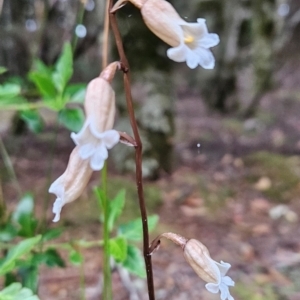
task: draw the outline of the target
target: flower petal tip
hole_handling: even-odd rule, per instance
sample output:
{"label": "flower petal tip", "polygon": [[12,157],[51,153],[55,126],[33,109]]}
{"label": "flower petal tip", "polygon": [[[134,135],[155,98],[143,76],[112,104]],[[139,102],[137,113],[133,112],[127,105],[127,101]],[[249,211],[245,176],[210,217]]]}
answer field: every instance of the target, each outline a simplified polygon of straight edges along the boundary
{"label": "flower petal tip", "polygon": [[62,199],[57,198],[53,205],[53,207],[52,211],[55,215],[54,220],[53,218],[53,222],[58,222],[60,219],[60,215],[63,205],[62,201],[60,200]]}
{"label": "flower petal tip", "polygon": [[54,219],[51,221],[55,223],[59,221],[60,219],[60,215],[55,215]]}

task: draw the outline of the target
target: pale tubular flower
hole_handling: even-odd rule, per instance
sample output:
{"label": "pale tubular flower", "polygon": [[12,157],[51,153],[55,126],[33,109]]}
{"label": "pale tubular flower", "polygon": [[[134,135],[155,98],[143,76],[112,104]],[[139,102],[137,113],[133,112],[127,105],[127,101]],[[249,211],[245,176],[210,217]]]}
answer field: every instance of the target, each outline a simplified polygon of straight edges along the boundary
{"label": "pale tubular flower", "polygon": [[76,134],[72,132],[71,137],[75,143],[79,148],[79,156],[85,160],[89,160],[90,166],[93,170],[97,171],[103,169],[104,161],[108,158],[108,153],[107,149],[110,149],[119,142],[120,137],[118,132],[116,130],[112,130],[115,116],[115,94],[110,84],[116,70],[121,65],[117,62],[114,62],[104,69],[98,78],[93,79],[88,85],[84,105],[86,115],[86,119],[82,129]]}
{"label": "pale tubular flower", "polygon": [[189,23],[182,19],[171,4],[164,0],[118,0],[111,11],[113,12],[122,7],[125,3],[129,1],[139,8],[146,24],[151,31],[161,39],[173,48],[167,49],[167,56],[172,60],[179,62],[186,62],[189,68],[194,69],[199,65],[206,69],[213,69],[215,65],[215,61],[213,53],[208,49],[215,46],[220,42],[218,34],[208,33],[205,19],[198,18],[196,23]]}
{"label": "pale tubular flower", "polygon": [[200,278],[207,282],[208,282],[205,286],[208,291],[212,293],[217,293],[220,291],[221,300],[234,300],[229,291],[229,286],[234,286],[234,281],[228,276],[226,274],[231,266],[230,264],[222,261],[219,263],[213,260],[210,256],[208,249],[199,241],[194,239],[189,239],[184,247],[184,256],[186,260],[194,270]]}
{"label": "pale tubular flower", "polygon": [[59,221],[62,208],[65,204],[71,202],[75,200],[81,195],[87,184],[93,172],[93,171],[90,167],[88,160],[82,160],[79,154],[79,148],[77,145],[71,153],[67,167],[64,173],[57,179],[52,183],[49,189],[49,192],[55,194],[57,198],[53,205],[53,210],[52,210],[55,215],[53,222]]}

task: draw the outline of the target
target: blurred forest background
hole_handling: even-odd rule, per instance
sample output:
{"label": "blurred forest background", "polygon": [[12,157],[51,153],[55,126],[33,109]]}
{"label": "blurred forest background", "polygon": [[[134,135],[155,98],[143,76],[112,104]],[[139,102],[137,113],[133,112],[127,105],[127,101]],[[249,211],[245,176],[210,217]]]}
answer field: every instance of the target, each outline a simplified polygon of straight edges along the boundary
{"label": "blurred forest background", "polygon": [[[137,9],[129,3],[117,13],[118,20],[132,71],[133,92],[138,120],[144,144],[143,175],[147,178],[146,197],[150,212],[159,214],[160,220],[157,232],[172,231],[201,240],[210,249],[213,258],[230,262],[233,267],[230,275],[237,283],[232,293],[237,300],[300,300],[300,230],[299,226],[300,198],[300,2],[296,0],[171,0],[172,4],[186,21],[193,22],[198,18],[205,18],[210,32],[217,33],[222,41],[212,50],[216,59],[215,70],[190,69],[184,64],[175,63],[166,57],[167,46],[147,29]],[[20,85],[24,97],[33,103],[40,99],[28,75],[37,58],[49,67],[56,62],[65,41],[72,42],[74,57],[74,72],[71,83],[87,83],[101,72],[101,54],[105,0],[0,0],[0,65],[9,71],[0,75],[0,83],[13,82]],[[0,136],[13,163],[16,174],[8,173],[2,156],[0,162],[0,195],[11,208],[18,202],[19,190],[34,192],[36,200],[36,210],[42,213],[41,198],[45,196],[49,182],[63,172],[73,145],[69,137],[70,132],[54,122],[54,113],[43,108],[39,110],[39,129],[36,134],[31,131],[21,112],[4,109],[0,106]],[[218,299],[207,293],[194,274],[184,262],[179,249],[165,243],[153,258],[157,299]],[[119,145],[112,150],[110,193],[123,187],[127,189],[126,219],[138,216],[134,183],[130,171],[134,170],[133,152],[130,148]],[[76,299],[79,277],[70,266],[62,270],[55,269],[42,273],[40,284],[40,299]],[[79,200],[64,211],[62,221],[69,229],[64,238],[76,235],[88,238],[98,234],[92,201]],[[101,262],[90,249],[86,254],[87,299],[97,299],[98,273]],[[120,77],[115,84],[118,106],[117,129],[131,133]],[[116,283],[115,299],[130,299],[129,290]],[[145,282],[133,279],[138,293],[144,294]],[[110,61],[119,59],[111,36]],[[114,281],[119,282],[120,278],[114,273]],[[99,180],[93,177],[91,187]],[[89,192],[81,198],[93,197]],[[52,136],[58,136],[54,146]],[[51,219],[50,208],[46,214]]]}

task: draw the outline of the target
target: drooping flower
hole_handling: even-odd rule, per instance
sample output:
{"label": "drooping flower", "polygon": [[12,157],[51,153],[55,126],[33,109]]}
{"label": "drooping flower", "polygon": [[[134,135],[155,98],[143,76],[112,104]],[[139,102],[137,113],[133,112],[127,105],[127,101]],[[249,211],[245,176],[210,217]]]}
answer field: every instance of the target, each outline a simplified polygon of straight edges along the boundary
{"label": "drooping flower", "polygon": [[226,275],[231,265],[222,261],[219,263],[211,259],[208,249],[200,242],[194,239],[189,239],[184,248],[184,256],[186,260],[194,270],[200,278],[207,282],[208,282],[205,286],[208,291],[212,293],[216,293],[220,292],[221,300],[234,300],[229,291],[229,286],[234,286],[234,281],[230,277]]}
{"label": "drooping flower", "polygon": [[112,130],[115,116],[115,94],[110,84],[110,82],[114,75],[116,70],[119,66],[118,62],[110,64],[106,69],[105,68],[98,78],[93,79],[88,85],[84,105],[86,115],[86,119],[82,129],[76,134],[72,132],[71,137],[75,143],[79,148],[79,154],[81,158],[90,162],[90,167],[94,170],[101,170],[108,155],[107,149],[111,149],[114,145],[118,143],[120,138],[119,134],[116,130]]}
{"label": "drooping flower", "polygon": [[66,169],[64,173],[57,179],[52,183],[49,189],[49,192],[55,194],[57,198],[56,199],[53,205],[53,212],[55,215],[53,222],[59,221],[62,208],[65,204],[71,202],[75,200],[81,195],[87,184],[93,172],[89,164],[89,160],[82,160],[79,154],[79,147],[75,147],[70,156],[68,164]]}
{"label": "drooping flower", "polygon": [[199,277],[208,283],[205,285],[206,289],[212,293],[217,293],[220,291],[221,300],[235,300],[230,294],[229,289],[230,286],[234,286],[234,281],[230,277],[226,276],[226,274],[231,266],[230,264],[222,261],[219,263],[215,261],[211,258],[207,247],[203,245],[200,241],[193,239],[188,239],[175,233],[168,232],[160,235],[155,239],[151,242],[149,249],[150,254],[151,254],[160,247],[160,240],[162,237],[166,238],[170,240],[181,247],[183,251],[184,256],[186,260],[190,265]]}
{"label": "drooping flower", "polygon": [[219,37],[217,34],[209,33],[207,28],[205,19],[198,18],[196,23],[189,23],[182,19],[171,4],[164,0],[118,0],[112,9],[112,13],[129,1],[140,9],[145,23],[151,31],[161,39],[173,48],[167,49],[167,56],[171,59],[177,62],[182,62],[186,61],[187,65],[192,69],[196,68],[199,65],[206,69],[213,69],[215,64],[215,60],[213,55],[209,48],[216,46],[219,42]]}

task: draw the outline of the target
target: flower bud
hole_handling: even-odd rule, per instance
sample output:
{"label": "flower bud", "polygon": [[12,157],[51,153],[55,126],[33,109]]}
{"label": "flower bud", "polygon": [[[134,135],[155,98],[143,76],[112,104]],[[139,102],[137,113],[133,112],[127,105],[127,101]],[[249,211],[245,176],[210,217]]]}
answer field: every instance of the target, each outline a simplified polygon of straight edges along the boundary
{"label": "flower bud", "polygon": [[110,64],[107,68],[105,68],[98,78],[93,79],[88,85],[84,105],[86,115],[86,119],[82,129],[76,134],[72,132],[71,137],[75,143],[79,148],[79,154],[82,159],[89,159],[91,168],[94,170],[98,170],[102,169],[104,162],[108,157],[108,153],[107,149],[111,149],[118,142],[120,137],[118,131],[112,130],[115,116],[115,94],[110,84],[110,82],[114,76],[116,70],[119,66],[118,62]]}
{"label": "flower bud", "polygon": [[92,174],[93,170],[91,169],[87,160],[82,160],[79,155],[79,148],[75,147],[70,156],[68,164],[66,169],[64,173],[57,179],[53,182],[49,189],[49,192],[55,194],[57,198],[53,206],[53,212],[55,215],[53,222],[59,221],[60,217],[60,213],[62,208],[65,204],[73,201],[77,199],[81,195],[87,184]]}

